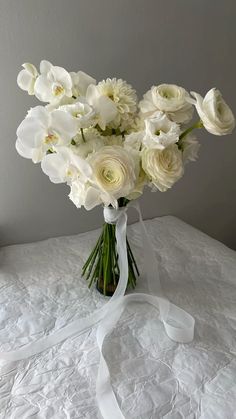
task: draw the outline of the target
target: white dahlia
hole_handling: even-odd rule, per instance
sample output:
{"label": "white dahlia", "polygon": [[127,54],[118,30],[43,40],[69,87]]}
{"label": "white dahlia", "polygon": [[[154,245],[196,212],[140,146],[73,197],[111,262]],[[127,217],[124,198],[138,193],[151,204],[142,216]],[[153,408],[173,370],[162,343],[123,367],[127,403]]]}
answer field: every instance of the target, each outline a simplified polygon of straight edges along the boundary
{"label": "white dahlia", "polygon": [[113,121],[108,125],[112,128],[116,128],[120,127],[122,130],[126,130],[132,123],[137,111],[137,96],[135,91],[132,86],[127,83],[121,79],[112,78],[112,79],[109,78],[98,83],[98,87],[99,91],[103,96],[107,96],[109,98],[115,103],[117,110],[117,115]]}

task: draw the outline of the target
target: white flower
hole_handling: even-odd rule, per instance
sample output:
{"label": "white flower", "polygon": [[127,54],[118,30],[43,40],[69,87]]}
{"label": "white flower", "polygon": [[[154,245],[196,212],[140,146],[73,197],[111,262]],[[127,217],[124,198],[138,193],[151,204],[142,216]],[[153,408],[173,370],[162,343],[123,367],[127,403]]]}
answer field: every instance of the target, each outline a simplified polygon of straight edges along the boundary
{"label": "white flower", "polygon": [[163,192],[172,187],[172,186],[177,180],[181,178],[184,172],[182,153],[178,148],[177,144],[173,144],[163,150],[153,149],[144,149],[142,153],[142,165],[143,169],[149,178],[152,184],[161,191]]}
{"label": "white flower", "polygon": [[170,119],[175,122],[180,123],[185,123],[189,122],[192,117],[193,113],[193,108],[191,104],[188,100],[190,97],[187,91],[183,88],[179,86],[171,84],[162,84],[158,86],[153,86],[145,95],[144,93],[143,99],[140,103],[140,108],[142,113],[151,116],[155,111],[159,110],[165,112]]}
{"label": "white flower", "polygon": [[70,144],[71,140],[77,131],[77,126],[70,114],[60,110],[55,110],[50,113],[43,106],[37,106],[29,111],[26,117],[19,126],[17,130],[17,135],[16,148],[20,155],[26,158],[31,158],[34,163],[40,162],[48,150],[53,150],[55,146],[62,145],[66,145]]}
{"label": "white flower", "polygon": [[186,163],[190,161],[197,161],[200,145],[196,138],[193,134],[189,134],[181,140],[180,141],[180,147],[183,153],[183,159],[184,163]]}
{"label": "white flower", "polygon": [[56,183],[65,183],[70,184],[74,181],[78,180],[82,183],[86,182],[90,178],[92,177],[92,170],[88,162],[74,153],[67,147],[57,147],[55,153],[48,154],[42,159],[41,166],[44,173],[49,176],[51,182]]}
{"label": "white flower", "polygon": [[73,96],[77,97],[80,96],[86,96],[87,89],[90,84],[96,84],[96,80],[87,74],[82,71],[80,71],[76,73],[74,72],[70,72],[70,74],[72,81],[72,90]]}
{"label": "white flower", "polygon": [[80,207],[84,206],[86,210],[90,210],[94,208],[95,206],[99,205],[103,202],[105,202],[108,197],[106,193],[104,193],[97,187],[91,184],[90,182],[82,183],[78,181],[74,181],[73,183],[72,181],[69,197],[73,203],[74,203],[77,208],[82,208]]}
{"label": "white flower", "polygon": [[136,199],[142,195],[144,187],[148,182],[148,179],[146,174],[142,168],[141,166],[140,168],[139,175],[135,185],[134,186],[133,190],[126,196],[127,199],[132,200]]}
{"label": "white flower", "polygon": [[137,172],[137,156],[131,153],[127,153],[125,149],[119,146],[105,146],[95,153],[91,155],[89,161],[93,170],[94,178],[99,188],[108,194],[109,198],[104,204],[107,205],[111,204],[112,206],[117,207],[117,199],[124,197],[130,193],[134,187],[138,175]]}
{"label": "white flower", "polygon": [[168,117],[163,112],[157,111],[149,118],[145,119],[145,126],[146,130],[145,135],[143,140],[143,144],[148,148],[156,148],[161,150],[174,143],[178,142],[179,138],[180,131],[180,127],[174,122],[170,121]]}
{"label": "white flower", "polygon": [[145,131],[140,131],[138,132],[134,132],[129,134],[125,136],[124,147],[125,148],[128,150],[128,149],[132,149],[138,151],[140,151],[142,146],[143,139],[145,134]]}
{"label": "white flower", "polygon": [[102,138],[94,136],[93,138],[89,139],[87,139],[87,134],[86,136],[86,141],[79,144],[76,148],[76,149],[75,153],[84,158],[86,158],[92,153],[94,153],[104,146],[104,142]]}
{"label": "white flower", "polygon": [[76,121],[77,123],[78,129],[83,128],[87,128],[96,124],[96,114],[94,109],[88,104],[84,98],[80,98],[78,101],[72,104],[60,106],[59,109],[69,113]]}
{"label": "white flower", "polygon": [[117,114],[117,110],[115,105],[112,100],[105,96],[100,93],[98,86],[90,85],[87,89],[86,95],[86,99],[90,106],[92,106],[96,113],[97,123],[103,131],[106,127],[109,122],[110,122],[115,118]]}
{"label": "white flower", "polygon": [[29,63],[24,63],[22,66],[24,69],[19,72],[17,79],[17,83],[19,87],[23,90],[27,91],[29,95],[34,95],[34,90],[35,82],[38,76],[38,72],[36,68],[33,64]]}
{"label": "white flower", "polygon": [[61,99],[65,97],[72,97],[72,80],[70,75],[63,67],[53,66],[50,62],[43,60],[40,64],[40,69],[41,75],[39,75],[35,83],[35,87],[34,88],[36,97],[43,102],[49,102],[51,103],[60,102]]}
{"label": "white flower", "polygon": [[235,119],[233,114],[231,110],[228,105],[224,101],[220,92],[216,88],[212,88],[206,95],[203,99],[200,94],[194,92],[190,92],[195,98],[194,104],[206,130],[215,135],[223,135],[230,134],[233,130],[235,126]]}
{"label": "white flower", "polygon": [[127,83],[121,79],[112,78],[112,79],[109,78],[98,83],[98,88],[101,94],[107,97],[112,100],[115,105],[117,110],[117,114],[115,118],[114,118],[109,125],[113,128],[117,128],[120,127],[122,131],[129,127],[133,120],[137,110],[137,96],[135,91],[132,86]]}
{"label": "white flower", "polygon": [[123,146],[123,141],[124,141],[121,135],[112,135],[110,136],[103,136],[103,140],[105,145],[111,146],[112,145],[116,145]]}

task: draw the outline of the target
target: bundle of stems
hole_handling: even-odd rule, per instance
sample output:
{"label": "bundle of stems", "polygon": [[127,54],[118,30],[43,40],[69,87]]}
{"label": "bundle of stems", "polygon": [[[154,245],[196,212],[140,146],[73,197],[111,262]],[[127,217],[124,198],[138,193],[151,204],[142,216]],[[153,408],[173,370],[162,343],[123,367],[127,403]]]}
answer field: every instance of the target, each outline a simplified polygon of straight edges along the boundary
{"label": "bundle of stems", "polygon": [[[111,296],[114,292],[118,283],[119,277],[119,272],[118,257],[116,245],[115,225],[104,223],[101,233],[93,250],[82,268],[82,276],[85,276],[87,281],[89,281],[89,289],[95,281],[97,285],[97,289],[105,295]],[[128,285],[135,289],[136,283],[136,276],[139,276],[139,271],[132,251],[128,239],[126,238],[127,249],[128,267],[129,274],[128,277]]]}

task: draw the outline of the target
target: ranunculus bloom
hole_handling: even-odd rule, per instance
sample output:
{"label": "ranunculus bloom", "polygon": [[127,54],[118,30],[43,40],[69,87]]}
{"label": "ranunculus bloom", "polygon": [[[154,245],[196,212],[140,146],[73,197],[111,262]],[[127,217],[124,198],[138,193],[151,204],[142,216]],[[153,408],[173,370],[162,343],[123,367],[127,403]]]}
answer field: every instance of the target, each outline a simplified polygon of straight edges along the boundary
{"label": "ranunculus bloom", "polygon": [[171,144],[175,143],[179,140],[180,128],[176,123],[169,120],[165,113],[158,111],[153,114],[152,117],[145,119],[145,135],[143,140],[143,144],[148,148],[156,148],[161,150],[165,148]]}
{"label": "ranunculus bloom", "polygon": [[204,98],[199,94],[194,92],[190,93],[195,97],[196,101],[193,102],[195,106],[201,120],[206,130],[215,135],[223,135],[230,134],[233,130],[235,126],[235,119],[233,114],[231,110],[222,97],[220,91],[213,87],[206,95]]}
{"label": "ranunculus bloom", "polygon": [[178,148],[177,144],[173,144],[163,150],[153,149],[144,149],[142,153],[142,165],[143,169],[147,175],[154,186],[163,192],[172,187],[175,182],[181,178],[184,172],[184,168],[183,164],[182,153]]}
{"label": "ranunculus bloom", "polygon": [[36,68],[33,64],[29,63],[24,63],[22,66],[24,69],[19,72],[17,79],[17,83],[19,87],[23,90],[27,91],[29,95],[34,95],[34,88],[36,79],[38,76],[38,72]]}
{"label": "ranunculus bloom", "polygon": [[192,117],[193,112],[193,108],[188,100],[190,97],[187,91],[183,88],[179,86],[171,84],[162,84],[158,86],[153,86],[145,95],[144,93],[143,99],[140,103],[140,108],[142,113],[147,115],[151,115],[155,112],[159,110],[165,112],[172,121],[179,123],[185,123],[189,122]]}
{"label": "ranunculus bloom", "polygon": [[94,178],[97,184],[101,190],[106,192],[110,197],[110,202],[106,202],[105,204],[110,204],[117,208],[117,199],[124,197],[130,193],[136,183],[136,180],[138,175],[136,171],[137,167],[135,159],[138,157],[136,152],[134,156],[130,151],[129,155],[126,150],[119,146],[105,146],[91,156],[89,161],[93,170]]}

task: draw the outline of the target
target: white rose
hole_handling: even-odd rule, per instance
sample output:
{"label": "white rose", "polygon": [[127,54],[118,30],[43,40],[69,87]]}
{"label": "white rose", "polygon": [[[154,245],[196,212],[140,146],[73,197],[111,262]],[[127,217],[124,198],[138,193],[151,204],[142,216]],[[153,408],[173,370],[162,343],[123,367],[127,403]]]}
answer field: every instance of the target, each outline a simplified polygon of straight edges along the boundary
{"label": "white rose", "polygon": [[149,178],[152,184],[156,187],[163,192],[172,187],[173,184],[183,176],[184,170],[182,155],[182,152],[178,148],[177,144],[173,144],[163,150],[153,149],[144,149],[142,153],[142,165],[143,169]]}
{"label": "white rose", "polygon": [[40,71],[41,73],[36,80],[34,88],[35,92],[35,96],[42,102],[48,102],[52,103],[59,102],[65,97],[72,98],[72,81],[71,76],[64,68],[57,66],[53,66],[50,62],[43,60],[40,64]]}
{"label": "white rose", "polygon": [[178,142],[180,133],[180,127],[176,123],[169,120],[165,113],[157,111],[149,118],[145,119],[145,129],[146,127],[145,135],[143,140],[143,144],[148,148],[156,148],[161,150],[174,143]]}
{"label": "white rose", "polygon": [[109,204],[117,208],[117,199],[127,196],[132,190],[136,182],[137,176],[136,169],[137,171],[137,163],[136,159],[138,159],[137,154],[128,153],[125,149],[119,146],[105,146],[95,153],[89,158],[89,162],[93,170],[94,179],[101,190],[110,195],[110,202],[105,202],[106,205]]}
{"label": "white rose", "polygon": [[206,130],[215,135],[223,135],[230,134],[233,130],[235,126],[235,119],[233,114],[231,110],[228,105],[224,101],[220,92],[216,88],[212,88],[206,95],[204,98],[199,94],[194,92],[190,92],[195,98],[194,104],[201,120]]}
{"label": "white rose", "polygon": [[17,79],[17,83],[19,87],[23,90],[27,91],[29,95],[34,95],[34,90],[35,82],[38,76],[38,72],[36,68],[33,64],[29,63],[24,63],[22,66],[24,69],[19,72]]}
{"label": "white rose", "polygon": [[193,112],[193,108],[191,104],[188,100],[190,97],[187,91],[183,88],[179,86],[172,84],[162,84],[158,86],[153,86],[144,96],[142,101],[140,101],[140,109],[143,114],[151,115],[157,110],[165,112],[172,121],[179,123],[185,123],[189,122],[192,117]]}

